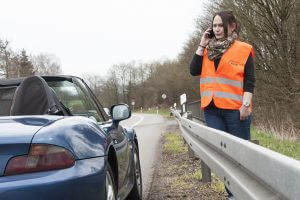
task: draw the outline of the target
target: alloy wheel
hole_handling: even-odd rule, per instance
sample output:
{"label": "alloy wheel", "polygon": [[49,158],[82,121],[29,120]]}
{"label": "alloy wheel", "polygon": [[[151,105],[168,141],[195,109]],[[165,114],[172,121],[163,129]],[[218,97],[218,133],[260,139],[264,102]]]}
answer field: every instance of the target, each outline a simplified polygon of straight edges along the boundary
{"label": "alloy wheel", "polygon": [[142,190],[141,172],[140,165],[138,157],[136,150],[134,153],[134,157],[135,171],[135,175],[137,187],[139,195],[140,196],[141,196]]}
{"label": "alloy wheel", "polygon": [[108,169],[106,172],[106,188],[107,200],[115,200],[116,198],[115,199],[115,194],[114,185],[111,173]]}

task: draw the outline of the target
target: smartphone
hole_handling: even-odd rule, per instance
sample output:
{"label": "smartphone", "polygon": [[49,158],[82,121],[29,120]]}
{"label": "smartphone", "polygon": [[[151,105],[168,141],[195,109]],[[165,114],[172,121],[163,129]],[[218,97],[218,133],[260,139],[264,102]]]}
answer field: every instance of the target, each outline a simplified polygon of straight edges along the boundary
{"label": "smartphone", "polygon": [[213,38],[215,36],[212,28],[209,32],[208,37],[209,38]]}

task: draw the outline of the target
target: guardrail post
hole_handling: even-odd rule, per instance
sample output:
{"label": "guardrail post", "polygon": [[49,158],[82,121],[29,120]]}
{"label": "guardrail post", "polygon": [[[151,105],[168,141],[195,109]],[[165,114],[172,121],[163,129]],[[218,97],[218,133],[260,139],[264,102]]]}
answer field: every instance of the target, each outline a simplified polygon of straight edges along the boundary
{"label": "guardrail post", "polygon": [[207,166],[209,165],[206,165],[201,159],[201,166],[202,178],[202,182],[205,183],[211,182],[211,169]]}
{"label": "guardrail post", "polygon": [[[211,171],[209,167],[201,160],[201,166],[202,178],[202,182],[205,183],[211,182]],[[188,144],[188,150],[189,158],[196,159],[194,158],[198,158],[196,157],[194,152]],[[192,120],[192,113],[188,111],[187,114],[187,119]]]}

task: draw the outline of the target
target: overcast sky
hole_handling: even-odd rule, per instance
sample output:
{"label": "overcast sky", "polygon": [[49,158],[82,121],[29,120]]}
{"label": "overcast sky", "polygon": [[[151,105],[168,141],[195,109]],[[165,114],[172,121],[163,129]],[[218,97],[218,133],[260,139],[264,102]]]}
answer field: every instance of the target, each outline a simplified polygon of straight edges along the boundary
{"label": "overcast sky", "polygon": [[59,57],[64,74],[81,75],[85,73],[96,73],[100,75],[106,74],[108,69],[114,64],[131,61],[144,62],[166,58],[175,58],[182,49],[184,44],[195,29],[194,19],[201,14],[205,1],[203,0],[0,0],[1,4],[0,21],[0,38],[9,40],[14,51],[24,49],[30,54],[36,55],[40,53],[48,53],[53,54]]}

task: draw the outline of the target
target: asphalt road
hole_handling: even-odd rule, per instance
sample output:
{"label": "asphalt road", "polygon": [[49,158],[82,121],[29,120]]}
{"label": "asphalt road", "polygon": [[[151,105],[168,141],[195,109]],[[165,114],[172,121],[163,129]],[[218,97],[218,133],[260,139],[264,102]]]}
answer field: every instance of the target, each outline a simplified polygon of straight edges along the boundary
{"label": "asphalt road", "polygon": [[133,127],[136,131],[138,139],[140,152],[140,158],[142,173],[143,185],[143,189],[144,197],[147,196],[151,185],[153,172],[155,165],[157,155],[158,151],[158,145],[160,145],[160,139],[165,128],[165,119],[159,115],[149,114],[133,114],[131,118],[127,120],[121,122],[122,125],[129,127]]}

